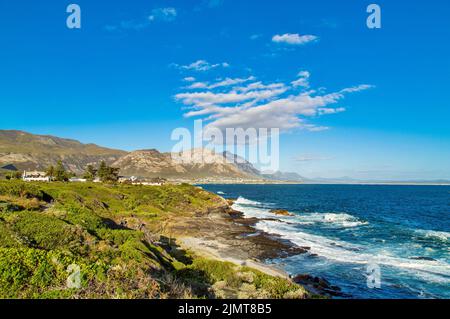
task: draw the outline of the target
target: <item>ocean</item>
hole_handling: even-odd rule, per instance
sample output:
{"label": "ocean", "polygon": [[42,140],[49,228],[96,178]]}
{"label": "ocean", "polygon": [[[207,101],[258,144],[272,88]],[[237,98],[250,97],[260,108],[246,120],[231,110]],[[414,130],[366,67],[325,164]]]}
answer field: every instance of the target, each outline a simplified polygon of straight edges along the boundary
{"label": "ocean", "polygon": [[[287,258],[265,261],[282,266],[291,275],[306,274],[321,277],[341,288],[348,298],[450,298],[450,186],[342,185],[200,185],[205,189],[227,198],[237,199],[233,208],[244,213],[246,217],[275,218],[280,220],[263,220],[257,223],[256,228],[267,233],[278,235],[300,246],[309,248],[309,252]],[[286,209],[295,216],[275,216],[270,209]]]}

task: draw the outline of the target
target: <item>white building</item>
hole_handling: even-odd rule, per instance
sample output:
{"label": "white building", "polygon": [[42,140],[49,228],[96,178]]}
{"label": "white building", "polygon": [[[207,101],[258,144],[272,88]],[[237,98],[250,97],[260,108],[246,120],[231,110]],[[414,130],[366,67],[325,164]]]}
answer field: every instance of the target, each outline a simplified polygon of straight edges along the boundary
{"label": "white building", "polygon": [[120,183],[133,183],[137,181],[138,179],[137,177],[133,176],[129,177],[125,176],[119,176],[118,181]]}
{"label": "white building", "polygon": [[78,182],[83,183],[87,182],[87,179],[74,177],[72,178],[71,179],[70,177],[69,182]]}
{"label": "white building", "polygon": [[148,178],[150,179],[145,178],[141,178],[134,176],[128,177],[124,176],[120,176],[118,180],[119,183],[126,183],[134,185],[155,186],[160,186],[164,185],[166,181],[164,179],[158,178]]}
{"label": "white building", "polygon": [[22,178],[25,181],[30,182],[34,181],[45,182],[50,182],[50,177],[45,174],[47,173],[43,172],[35,171],[30,172],[24,171]]}

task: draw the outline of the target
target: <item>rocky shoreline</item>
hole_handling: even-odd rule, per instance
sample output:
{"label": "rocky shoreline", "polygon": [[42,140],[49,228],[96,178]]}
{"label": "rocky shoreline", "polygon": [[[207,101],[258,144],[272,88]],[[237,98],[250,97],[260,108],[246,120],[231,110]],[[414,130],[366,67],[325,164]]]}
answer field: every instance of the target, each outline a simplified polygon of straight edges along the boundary
{"label": "rocky shoreline", "polygon": [[[290,276],[279,266],[266,264],[266,260],[284,258],[308,252],[309,247],[300,247],[291,242],[276,235],[260,231],[254,227],[259,221],[268,219],[246,218],[242,212],[232,209],[233,201],[223,199],[223,203],[217,207],[209,209],[206,213],[198,213],[194,217],[178,218],[170,225],[170,233],[178,239],[183,247],[206,256],[243,265],[250,266],[272,275],[288,278],[297,283],[302,285],[312,293],[326,297],[345,296],[340,292],[340,288],[332,285],[325,279],[299,273],[294,276]],[[276,216],[289,216],[289,212],[281,210],[274,210],[274,220],[278,220]]]}

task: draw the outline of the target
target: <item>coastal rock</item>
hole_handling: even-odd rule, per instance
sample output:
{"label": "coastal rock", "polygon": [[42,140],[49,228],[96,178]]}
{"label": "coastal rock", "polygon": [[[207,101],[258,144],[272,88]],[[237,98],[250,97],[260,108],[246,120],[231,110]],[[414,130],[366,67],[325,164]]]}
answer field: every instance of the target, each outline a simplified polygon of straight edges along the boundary
{"label": "coastal rock", "polygon": [[295,215],[291,213],[286,210],[280,209],[272,209],[274,210],[270,210],[270,212],[276,215],[283,216],[293,216]]}
{"label": "coastal rock", "polygon": [[337,297],[344,297],[346,294],[342,293],[340,288],[331,284],[330,282],[323,278],[313,276],[306,274],[299,274],[292,279],[296,283],[303,285],[308,288],[312,291],[319,294],[328,296]]}
{"label": "coastal rock", "polygon": [[235,210],[230,207],[226,210],[226,211],[230,217],[235,218],[244,218],[244,214],[241,212]]}
{"label": "coastal rock", "polygon": [[436,261],[436,260],[430,257],[418,256],[416,257],[412,257],[409,259],[416,260],[431,261]]}

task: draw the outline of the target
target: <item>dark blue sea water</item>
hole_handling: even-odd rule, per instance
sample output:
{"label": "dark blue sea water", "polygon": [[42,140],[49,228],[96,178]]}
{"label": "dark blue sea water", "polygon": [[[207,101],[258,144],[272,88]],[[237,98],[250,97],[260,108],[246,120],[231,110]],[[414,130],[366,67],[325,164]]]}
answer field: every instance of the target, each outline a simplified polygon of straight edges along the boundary
{"label": "dark blue sea water", "polygon": [[[298,245],[311,248],[308,253],[284,259],[267,261],[283,266],[292,275],[305,273],[322,277],[339,287],[353,298],[450,298],[450,186],[395,186],[363,185],[202,185],[202,187],[226,198],[239,198],[233,207],[249,217],[274,217],[270,209],[285,209],[295,214],[295,217],[277,217],[283,222],[271,221],[262,221],[257,224],[257,228],[266,232],[280,235]],[[375,279],[369,272],[378,267],[380,274],[380,288],[374,288],[368,282],[368,278]]]}

